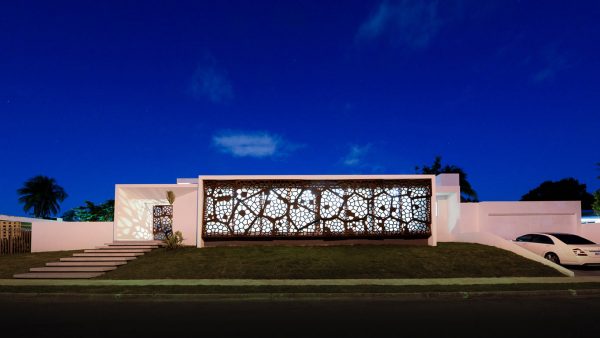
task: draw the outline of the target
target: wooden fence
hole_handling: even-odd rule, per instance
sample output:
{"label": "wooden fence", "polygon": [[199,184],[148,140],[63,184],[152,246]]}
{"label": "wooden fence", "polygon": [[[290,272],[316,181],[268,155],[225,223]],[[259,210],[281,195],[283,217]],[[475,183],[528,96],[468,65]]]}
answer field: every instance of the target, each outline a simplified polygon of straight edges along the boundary
{"label": "wooden fence", "polygon": [[27,253],[31,252],[31,231],[27,229],[23,229],[20,222],[0,221],[0,255],[14,254],[19,253]]}

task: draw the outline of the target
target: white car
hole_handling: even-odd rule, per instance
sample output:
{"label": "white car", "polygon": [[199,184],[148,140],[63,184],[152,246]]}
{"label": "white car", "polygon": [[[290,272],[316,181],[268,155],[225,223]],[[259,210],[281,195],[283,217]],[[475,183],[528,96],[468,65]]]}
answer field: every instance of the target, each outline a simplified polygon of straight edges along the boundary
{"label": "white car", "polygon": [[562,233],[533,233],[518,237],[514,242],[522,247],[539,255],[557,264],[572,265],[600,265],[600,245],[577,235]]}

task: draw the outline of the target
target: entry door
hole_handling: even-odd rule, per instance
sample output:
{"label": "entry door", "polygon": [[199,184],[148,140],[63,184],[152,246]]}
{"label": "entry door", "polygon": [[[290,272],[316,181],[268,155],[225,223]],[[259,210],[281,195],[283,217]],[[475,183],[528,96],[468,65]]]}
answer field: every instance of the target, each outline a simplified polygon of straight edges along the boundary
{"label": "entry door", "polygon": [[172,234],[172,227],[173,209],[173,205],[154,205],[153,208],[153,234],[155,240],[163,240]]}

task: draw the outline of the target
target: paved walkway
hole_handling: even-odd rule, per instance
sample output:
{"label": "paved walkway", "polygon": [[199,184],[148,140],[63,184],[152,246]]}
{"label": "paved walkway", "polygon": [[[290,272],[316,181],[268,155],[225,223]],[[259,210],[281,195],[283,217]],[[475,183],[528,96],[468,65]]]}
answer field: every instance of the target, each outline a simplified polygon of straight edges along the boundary
{"label": "paved walkway", "polygon": [[533,284],[592,283],[600,283],[600,276],[582,276],[580,277],[510,277],[488,278],[452,278],[408,279],[156,279],[134,280],[32,280],[0,279],[0,286],[333,286],[375,285],[406,286],[449,285],[482,285]]}

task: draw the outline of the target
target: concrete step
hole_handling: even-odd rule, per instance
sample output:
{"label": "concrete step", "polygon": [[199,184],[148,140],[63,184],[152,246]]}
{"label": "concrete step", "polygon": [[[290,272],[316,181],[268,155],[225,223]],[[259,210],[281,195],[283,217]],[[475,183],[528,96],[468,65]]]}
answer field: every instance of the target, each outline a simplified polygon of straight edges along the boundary
{"label": "concrete step", "polygon": [[94,267],[69,267],[62,266],[60,267],[48,267],[30,268],[30,272],[102,272],[111,271],[117,269],[117,266],[107,267],[98,266]]}
{"label": "concrete step", "polygon": [[117,261],[95,262],[85,261],[83,262],[78,261],[74,262],[54,262],[46,263],[46,266],[51,267],[117,267],[128,263],[125,261]]}
{"label": "concrete step", "polygon": [[152,250],[150,249],[87,249],[83,251],[85,252],[83,253],[142,253],[149,252]]}
{"label": "concrete step", "polygon": [[161,241],[116,241],[112,243],[105,243],[105,245],[114,246],[121,246],[125,245],[130,246],[158,245],[160,246],[165,244]]}
{"label": "concrete step", "polygon": [[63,262],[113,262],[115,261],[120,262],[132,260],[136,259],[136,257],[70,257],[66,258],[61,258],[60,261]]}
{"label": "concrete step", "polygon": [[140,249],[148,250],[155,249],[159,248],[159,246],[153,245],[147,245],[143,246],[141,245],[139,246],[111,246],[97,247],[94,249],[101,250],[112,250],[131,249],[137,249],[142,250]]}
{"label": "concrete step", "polygon": [[74,256],[72,257],[132,257],[141,256],[145,254],[143,253],[76,253],[72,255]]}
{"label": "concrete step", "polygon": [[29,273],[15,274],[12,278],[27,279],[87,279],[96,277],[100,276],[104,274],[104,272],[31,272]]}

